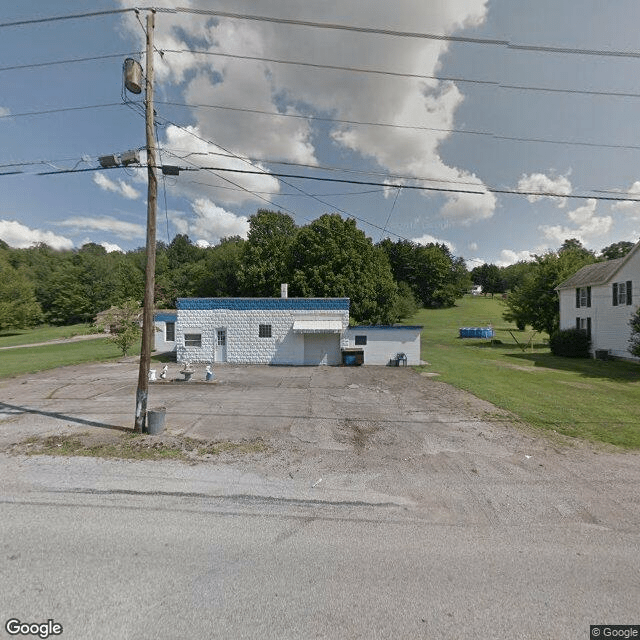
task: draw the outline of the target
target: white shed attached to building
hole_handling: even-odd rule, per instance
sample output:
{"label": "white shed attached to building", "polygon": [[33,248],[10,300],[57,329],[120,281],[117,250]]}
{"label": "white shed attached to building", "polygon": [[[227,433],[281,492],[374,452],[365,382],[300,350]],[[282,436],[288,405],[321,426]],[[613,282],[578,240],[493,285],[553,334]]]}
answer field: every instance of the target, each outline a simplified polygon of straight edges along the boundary
{"label": "white shed attached to building", "polygon": [[369,365],[388,365],[399,361],[409,365],[419,365],[421,361],[420,355],[422,326],[409,326],[399,325],[385,326],[372,325],[368,326],[350,326],[344,333],[342,343],[343,349],[355,354],[361,349],[363,358],[362,364]]}

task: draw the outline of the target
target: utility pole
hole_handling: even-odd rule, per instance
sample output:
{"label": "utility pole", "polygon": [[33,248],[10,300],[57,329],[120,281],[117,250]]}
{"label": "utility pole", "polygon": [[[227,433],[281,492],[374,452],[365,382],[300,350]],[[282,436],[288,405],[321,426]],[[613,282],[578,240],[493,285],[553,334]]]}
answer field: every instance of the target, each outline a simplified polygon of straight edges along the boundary
{"label": "utility pole", "polygon": [[135,431],[142,432],[145,424],[148,398],[150,361],[154,338],[154,300],[156,249],[156,219],[157,199],[156,152],[154,122],[153,87],[153,35],[155,19],[155,11],[148,11],[146,23],[146,74],[145,93],[146,139],[148,178],[146,255],[145,288],[143,312],[143,326],[138,383],[136,395]]}

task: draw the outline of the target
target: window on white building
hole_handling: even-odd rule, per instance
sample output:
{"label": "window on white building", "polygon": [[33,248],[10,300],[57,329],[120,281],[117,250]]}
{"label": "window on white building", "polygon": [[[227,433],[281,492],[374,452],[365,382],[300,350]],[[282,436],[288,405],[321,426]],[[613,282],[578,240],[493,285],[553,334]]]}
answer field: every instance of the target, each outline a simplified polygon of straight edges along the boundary
{"label": "window on white building", "polygon": [[186,332],[184,336],[185,342],[185,347],[201,347],[202,341],[202,337],[200,333],[192,333],[186,334]]}
{"label": "window on white building", "polygon": [[175,323],[173,322],[166,322],[165,327],[165,341],[170,342],[175,341]]}
{"label": "window on white building", "polygon": [[585,331],[590,338],[591,336],[591,317],[582,318],[578,317],[580,318],[576,318],[576,327],[577,329]]}
{"label": "window on white building", "polygon": [[580,287],[576,289],[576,308],[585,307],[591,307],[591,287]]}
{"label": "window on white building", "polygon": [[632,281],[627,281],[625,282],[613,283],[613,306],[632,305]]}
{"label": "window on white building", "polygon": [[363,346],[367,344],[367,336],[365,335],[356,335],[355,338],[355,345],[358,346]]}
{"label": "window on white building", "polygon": [[262,338],[271,338],[272,336],[272,325],[268,324],[260,324],[259,327],[259,337]]}

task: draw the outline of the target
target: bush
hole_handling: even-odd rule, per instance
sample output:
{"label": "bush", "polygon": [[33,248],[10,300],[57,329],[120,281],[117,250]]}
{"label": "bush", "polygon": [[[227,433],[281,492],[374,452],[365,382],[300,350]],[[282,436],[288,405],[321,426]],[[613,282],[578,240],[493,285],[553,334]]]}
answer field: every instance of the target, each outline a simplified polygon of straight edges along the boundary
{"label": "bush", "polygon": [[586,331],[576,328],[557,331],[550,337],[550,347],[552,354],[565,357],[584,358],[590,357],[591,340]]}

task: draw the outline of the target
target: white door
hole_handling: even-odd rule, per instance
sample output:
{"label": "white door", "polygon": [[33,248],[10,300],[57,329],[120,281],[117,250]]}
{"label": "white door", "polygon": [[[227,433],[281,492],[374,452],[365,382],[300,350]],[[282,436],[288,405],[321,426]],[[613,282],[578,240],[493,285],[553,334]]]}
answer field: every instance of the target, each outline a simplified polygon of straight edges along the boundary
{"label": "white door", "polygon": [[215,358],[214,359],[215,362],[227,362],[227,333],[226,328],[218,328],[216,331]]}

